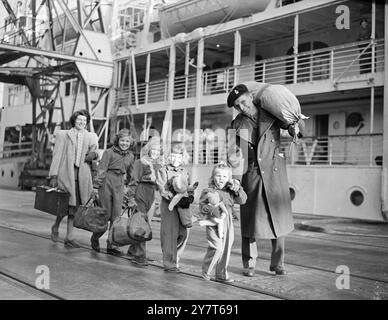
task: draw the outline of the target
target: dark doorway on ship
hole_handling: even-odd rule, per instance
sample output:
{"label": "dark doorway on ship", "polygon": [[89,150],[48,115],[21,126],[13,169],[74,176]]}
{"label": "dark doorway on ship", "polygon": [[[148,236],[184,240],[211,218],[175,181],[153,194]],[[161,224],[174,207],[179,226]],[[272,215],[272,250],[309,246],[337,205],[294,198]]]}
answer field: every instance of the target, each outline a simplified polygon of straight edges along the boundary
{"label": "dark doorway on ship", "polygon": [[[298,58],[297,82],[301,82],[318,80],[329,79],[330,57],[330,51],[324,51],[314,52],[314,50],[322,49],[328,47],[328,44],[318,41],[313,41],[311,42],[306,42],[298,45],[298,54],[305,52],[311,51],[311,54],[300,55]],[[293,83],[294,73],[294,66],[293,47],[288,49],[286,54],[290,56],[286,61],[286,84]]]}
{"label": "dark doorway on ship", "polygon": [[313,142],[313,154],[311,164],[328,164],[328,150],[329,140],[328,136],[329,120],[329,114],[324,114],[322,115],[315,115],[315,138]]}

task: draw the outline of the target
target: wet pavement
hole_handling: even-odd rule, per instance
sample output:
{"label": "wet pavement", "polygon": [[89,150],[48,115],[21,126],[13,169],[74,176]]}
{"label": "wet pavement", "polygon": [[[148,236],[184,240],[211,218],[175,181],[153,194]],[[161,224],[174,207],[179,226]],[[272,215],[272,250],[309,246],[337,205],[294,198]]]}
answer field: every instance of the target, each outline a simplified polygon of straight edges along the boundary
{"label": "wet pavement", "polygon": [[[50,292],[67,299],[131,299],[135,300],[154,299],[203,299],[207,300],[224,299],[275,299],[274,294],[284,298],[303,299],[388,299],[388,224],[303,215],[294,215],[296,228],[286,239],[286,267],[289,273],[287,276],[276,276],[268,270],[270,253],[270,240],[259,240],[260,252],[255,277],[249,278],[242,275],[239,229],[239,222],[235,221],[235,239],[230,262],[229,273],[236,281],[231,285],[205,281],[200,278],[201,263],[207,248],[205,229],[196,225],[191,229],[188,244],[182,256],[180,274],[166,274],[162,268],[159,232],[160,224],[157,220],[151,223],[154,237],[147,245],[148,257],[153,260],[148,267],[138,268],[126,259],[93,252],[90,248],[90,233],[75,228],[75,237],[83,246],[79,249],[65,249],[63,243],[66,227],[66,219],[61,223],[59,243],[50,242],[50,229],[55,216],[33,209],[34,192],[5,190],[0,188],[0,271],[11,273],[33,285],[37,277],[36,269],[37,265],[48,265],[50,270]],[[0,299],[50,299],[37,293],[30,288],[23,289],[21,285],[0,274]],[[349,288],[340,288],[336,286],[342,270],[340,266],[345,266],[350,272]],[[100,241],[101,248],[105,248],[106,234]]]}

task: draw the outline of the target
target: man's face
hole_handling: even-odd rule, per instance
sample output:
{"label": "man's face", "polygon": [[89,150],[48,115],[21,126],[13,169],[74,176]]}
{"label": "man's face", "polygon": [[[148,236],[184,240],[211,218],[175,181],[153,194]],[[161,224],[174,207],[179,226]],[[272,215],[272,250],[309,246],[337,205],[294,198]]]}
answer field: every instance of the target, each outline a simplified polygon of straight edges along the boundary
{"label": "man's face", "polygon": [[246,93],[244,94],[243,94],[235,100],[233,105],[235,109],[242,113],[246,115],[251,116],[255,115],[257,113],[257,109],[253,102],[253,98],[251,94],[247,93]]}

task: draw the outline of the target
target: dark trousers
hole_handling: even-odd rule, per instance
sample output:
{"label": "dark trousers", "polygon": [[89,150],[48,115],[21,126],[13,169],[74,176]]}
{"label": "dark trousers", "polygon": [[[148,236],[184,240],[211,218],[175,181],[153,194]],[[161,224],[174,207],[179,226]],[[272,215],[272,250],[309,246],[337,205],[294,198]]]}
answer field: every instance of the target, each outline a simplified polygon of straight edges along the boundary
{"label": "dark trousers", "polygon": [[[244,268],[255,268],[256,262],[258,255],[258,242],[255,238],[250,238],[242,237],[242,260]],[[282,236],[271,240],[272,245],[271,260],[271,266],[283,266],[284,262],[285,246],[285,236]]]}
{"label": "dark trousers", "polygon": [[190,229],[186,229],[180,222],[178,211],[175,207],[172,212],[168,208],[169,203],[166,199],[162,198],[161,205],[161,218],[160,235],[161,245],[163,256],[163,261],[164,269],[168,269],[176,267],[180,268],[179,267],[179,259],[185,248],[188,238]]}
{"label": "dark trousers", "polygon": [[[113,172],[108,171],[103,186],[99,190],[99,198],[101,202],[102,207],[106,208],[109,215],[109,232],[111,232],[112,225],[114,220],[121,215],[122,211],[122,205],[124,193],[124,176],[121,174],[117,174]],[[105,232],[101,233],[93,233],[92,238],[97,241]],[[110,249],[114,247],[110,241],[108,236],[107,244],[107,248]]]}

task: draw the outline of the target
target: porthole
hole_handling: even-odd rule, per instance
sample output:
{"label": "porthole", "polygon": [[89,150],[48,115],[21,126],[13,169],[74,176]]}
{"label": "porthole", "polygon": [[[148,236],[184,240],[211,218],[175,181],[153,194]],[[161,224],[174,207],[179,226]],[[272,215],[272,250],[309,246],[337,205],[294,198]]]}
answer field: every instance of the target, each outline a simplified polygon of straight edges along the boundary
{"label": "porthole", "polygon": [[289,189],[291,201],[295,199],[295,197],[296,193],[294,188],[292,187],[289,188]]}
{"label": "porthole", "polygon": [[356,206],[360,206],[364,201],[364,194],[359,190],[355,190],[351,192],[350,196],[350,200],[352,204]]}

